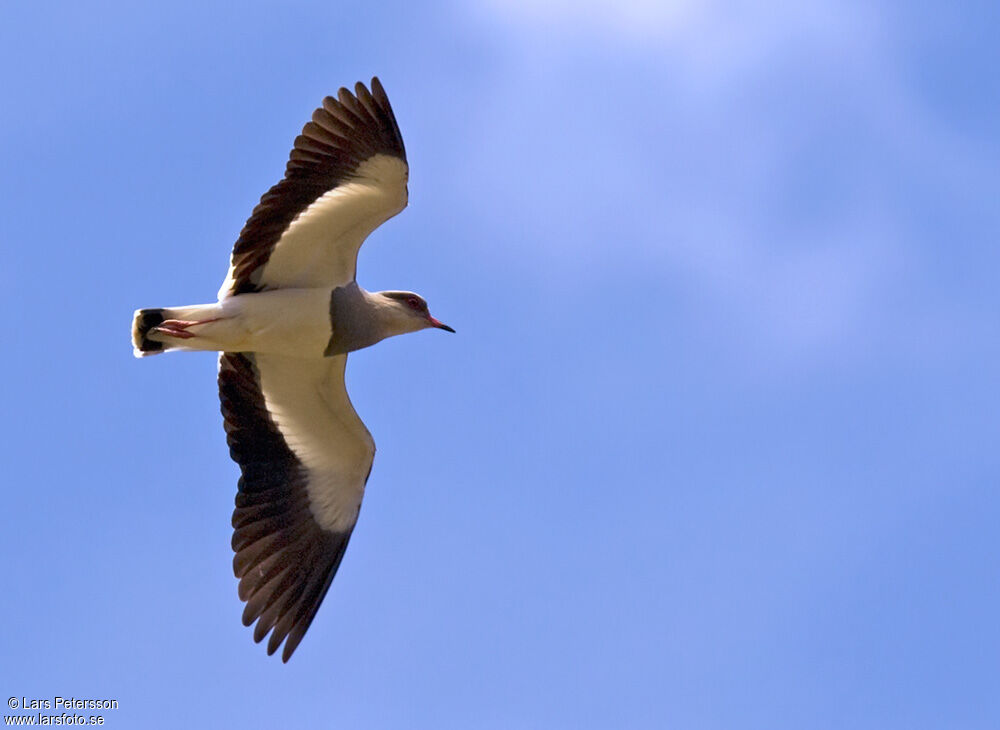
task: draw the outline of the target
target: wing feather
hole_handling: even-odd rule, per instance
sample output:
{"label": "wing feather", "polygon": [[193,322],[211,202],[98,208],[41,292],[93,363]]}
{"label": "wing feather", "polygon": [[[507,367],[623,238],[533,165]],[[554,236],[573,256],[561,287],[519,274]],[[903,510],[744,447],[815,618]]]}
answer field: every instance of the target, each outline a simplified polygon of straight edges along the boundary
{"label": "wing feather", "polygon": [[218,298],[273,288],[296,286],[341,286],[354,279],[357,253],[365,238],[381,223],[400,212],[406,205],[408,172],[404,144],[389,101],[377,77],[372,79],[370,92],[360,81],[355,87],[356,96],[342,87],[337,98],[327,97],[295,140],[283,180],[267,191],[253,211],[234,246],[229,271]]}
{"label": "wing feather", "polygon": [[288,660],[310,625],[338,569],[354,527],[374,453],[374,443],[350,403],[343,381],[346,356],[315,360],[256,354],[222,353],[219,374],[220,399],[231,456],[242,469],[233,517],[234,573],[239,580],[238,595],[246,604],[242,620],[247,627],[255,622],[254,639],[259,642],[269,633],[268,654],[275,652],[284,640],[283,662]]}

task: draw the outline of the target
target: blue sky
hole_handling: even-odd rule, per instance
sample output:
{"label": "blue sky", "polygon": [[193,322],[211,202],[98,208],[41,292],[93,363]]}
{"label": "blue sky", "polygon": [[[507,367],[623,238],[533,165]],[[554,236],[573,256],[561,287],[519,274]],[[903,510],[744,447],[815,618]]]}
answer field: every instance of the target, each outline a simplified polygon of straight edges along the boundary
{"label": "blue sky", "polygon": [[[995,3],[760,3],[482,0],[461,4],[282,3],[6,3],[0,13],[0,223],[5,389],[0,688],[13,697],[115,697],[109,727],[620,728],[995,728],[1000,722],[1000,610],[999,301],[1000,125]],[[351,356],[348,387],[379,448],[358,526],[338,576],[307,637],[288,666],[266,656],[241,623],[228,539],[237,471],[226,452],[210,354],[132,359],[127,331],[133,308],[211,301],[224,275],[230,246],[260,194],[280,177],[291,141],[323,95],[378,73],[403,129],[411,168],[410,208],[373,235],[361,253],[358,281],[368,289],[416,289],[458,335],[424,331]]]}

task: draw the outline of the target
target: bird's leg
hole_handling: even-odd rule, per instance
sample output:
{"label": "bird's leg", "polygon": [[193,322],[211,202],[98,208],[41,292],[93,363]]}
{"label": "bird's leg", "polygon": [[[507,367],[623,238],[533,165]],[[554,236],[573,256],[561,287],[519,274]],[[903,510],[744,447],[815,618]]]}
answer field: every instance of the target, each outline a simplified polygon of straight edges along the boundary
{"label": "bird's leg", "polygon": [[171,319],[165,320],[155,327],[152,331],[176,338],[181,339],[187,339],[197,336],[193,333],[188,331],[190,327],[217,321],[221,318],[214,318],[210,319],[192,321]]}

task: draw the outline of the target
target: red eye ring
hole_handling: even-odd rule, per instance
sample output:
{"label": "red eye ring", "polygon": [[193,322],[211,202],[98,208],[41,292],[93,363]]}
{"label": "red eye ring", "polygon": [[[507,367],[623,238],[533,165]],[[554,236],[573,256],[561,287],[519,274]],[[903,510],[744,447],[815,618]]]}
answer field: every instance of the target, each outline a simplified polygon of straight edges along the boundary
{"label": "red eye ring", "polygon": [[422,309],[420,301],[415,297],[409,297],[406,301],[409,307],[415,310],[419,311]]}

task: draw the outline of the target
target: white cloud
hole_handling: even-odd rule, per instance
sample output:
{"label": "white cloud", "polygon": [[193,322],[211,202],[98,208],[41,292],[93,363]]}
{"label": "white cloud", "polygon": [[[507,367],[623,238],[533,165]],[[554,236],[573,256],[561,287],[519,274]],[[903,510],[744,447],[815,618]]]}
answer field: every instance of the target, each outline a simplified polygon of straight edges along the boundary
{"label": "white cloud", "polygon": [[702,14],[705,5],[688,0],[658,2],[645,0],[624,0],[620,2],[605,2],[562,0],[535,2],[531,0],[487,0],[479,6],[486,12],[503,21],[513,24],[531,27],[550,27],[556,25],[565,29],[580,28],[606,30],[629,38],[646,39],[688,26]]}
{"label": "white cloud", "polygon": [[704,0],[484,0],[466,6],[477,20],[494,28],[499,24],[533,45],[535,51],[572,44],[610,48],[625,52],[652,53],[665,63],[678,63],[683,74],[696,75],[701,82],[714,77],[721,81],[765,63],[770,63],[788,47],[808,48],[813,53],[824,53],[848,46],[856,53],[861,50],[861,62],[871,50],[864,47],[877,45],[883,28],[880,18],[873,5],[838,2],[812,2],[776,4]]}
{"label": "white cloud", "polygon": [[503,36],[498,64],[482,84],[481,115],[470,123],[470,174],[489,169],[490,178],[470,203],[495,226],[513,228],[511,247],[525,246],[527,262],[549,254],[570,276],[585,275],[602,258],[615,257],[684,274],[745,323],[751,335],[792,357],[865,342],[893,311],[884,302],[912,269],[916,246],[905,243],[916,224],[905,186],[933,169],[944,194],[957,194],[977,162],[958,137],[929,117],[906,83],[892,30],[875,5],[821,2],[774,6],[746,3],[692,2],[484,0],[467,20],[474,33]]}

